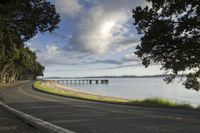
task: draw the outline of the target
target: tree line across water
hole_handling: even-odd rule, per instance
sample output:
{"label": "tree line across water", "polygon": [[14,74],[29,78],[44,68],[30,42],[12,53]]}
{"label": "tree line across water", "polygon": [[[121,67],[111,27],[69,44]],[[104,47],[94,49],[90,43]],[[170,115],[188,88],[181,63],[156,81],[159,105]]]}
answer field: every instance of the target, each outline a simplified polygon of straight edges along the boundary
{"label": "tree line across water", "polygon": [[60,16],[55,12],[55,6],[44,0],[1,0],[0,3],[0,85],[18,80],[34,79],[38,76],[43,76],[43,72],[45,68],[37,61],[37,57],[35,53],[25,46],[24,42],[29,40],[39,32],[48,32],[46,31],[52,32],[56,28],[60,20]]}

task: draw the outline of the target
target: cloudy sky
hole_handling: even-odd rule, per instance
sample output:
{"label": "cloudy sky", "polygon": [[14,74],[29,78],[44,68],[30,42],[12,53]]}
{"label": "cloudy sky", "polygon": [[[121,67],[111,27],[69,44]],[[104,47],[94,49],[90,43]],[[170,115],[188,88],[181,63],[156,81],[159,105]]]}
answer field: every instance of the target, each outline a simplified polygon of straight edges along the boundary
{"label": "cloudy sky", "polygon": [[58,28],[52,33],[39,34],[27,42],[26,45],[36,52],[38,57],[38,61],[45,66],[45,77],[55,76],[68,77],[84,76],[125,75],[143,75],[160,74],[162,73],[157,65],[153,65],[147,69],[142,66],[140,61],[133,53],[135,50],[136,45],[140,43],[140,38],[133,24],[132,13],[132,8],[139,6],[146,6],[145,0],[48,0],[56,5],[56,10],[61,16],[61,21]]}

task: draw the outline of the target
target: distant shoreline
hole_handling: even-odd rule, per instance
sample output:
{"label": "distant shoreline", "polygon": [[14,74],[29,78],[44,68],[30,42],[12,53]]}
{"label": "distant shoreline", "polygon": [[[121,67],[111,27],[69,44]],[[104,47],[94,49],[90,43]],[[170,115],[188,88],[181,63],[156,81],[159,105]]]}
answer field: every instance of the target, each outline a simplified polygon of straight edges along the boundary
{"label": "distant shoreline", "polygon": [[[42,79],[71,79],[86,78],[160,78],[158,77],[163,78],[164,78],[168,75],[166,74],[163,74],[159,75],[148,75],[140,76],[134,75],[130,75],[116,76],[95,76],[81,77],[45,77]],[[185,77],[185,75],[177,75],[177,77]]]}

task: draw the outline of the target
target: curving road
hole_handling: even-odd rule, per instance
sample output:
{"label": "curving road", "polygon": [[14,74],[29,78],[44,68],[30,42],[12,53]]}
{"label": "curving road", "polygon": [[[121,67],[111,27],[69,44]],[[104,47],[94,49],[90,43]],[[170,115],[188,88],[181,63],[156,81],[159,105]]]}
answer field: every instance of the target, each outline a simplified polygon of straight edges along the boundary
{"label": "curving road", "polygon": [[87,101],[57,96],[40,92],[35,90],[31,88],[32,82],[29,82],[24,84],[4,90],[0,92],[0,96],[3,100],[3,102],[21,111],[54,124],[67,129],[80,133],[148,133],[200,133],[200,111],[187,110],[175,109],[164,109],[158,108],[130,106],[110,104]]}

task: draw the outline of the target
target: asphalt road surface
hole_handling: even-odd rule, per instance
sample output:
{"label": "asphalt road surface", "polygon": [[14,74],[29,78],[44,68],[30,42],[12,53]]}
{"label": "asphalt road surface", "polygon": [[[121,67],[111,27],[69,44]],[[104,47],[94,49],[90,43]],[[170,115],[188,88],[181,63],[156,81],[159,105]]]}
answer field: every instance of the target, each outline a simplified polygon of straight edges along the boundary
{"label": "asphalt road surface", "polygon": [[23,112],[44,120],[64,128],[80,133],[200,133],[200,111],[189,110],[173,109],[168,109],[148,107],[129,106],[103,103],[94,102],[63,97],[53,95],[44,93],[34,90],[31,86],[33,82],[29,82],[24,84],[4,90],[0,92],[0,96],[3,100],[3,102]]}
{"label": "asphalt road surface", "polygon": [[28,125],[17,118],[13,115],[0,108],[0,133],[40,133],[40,131],[29,125]]}

